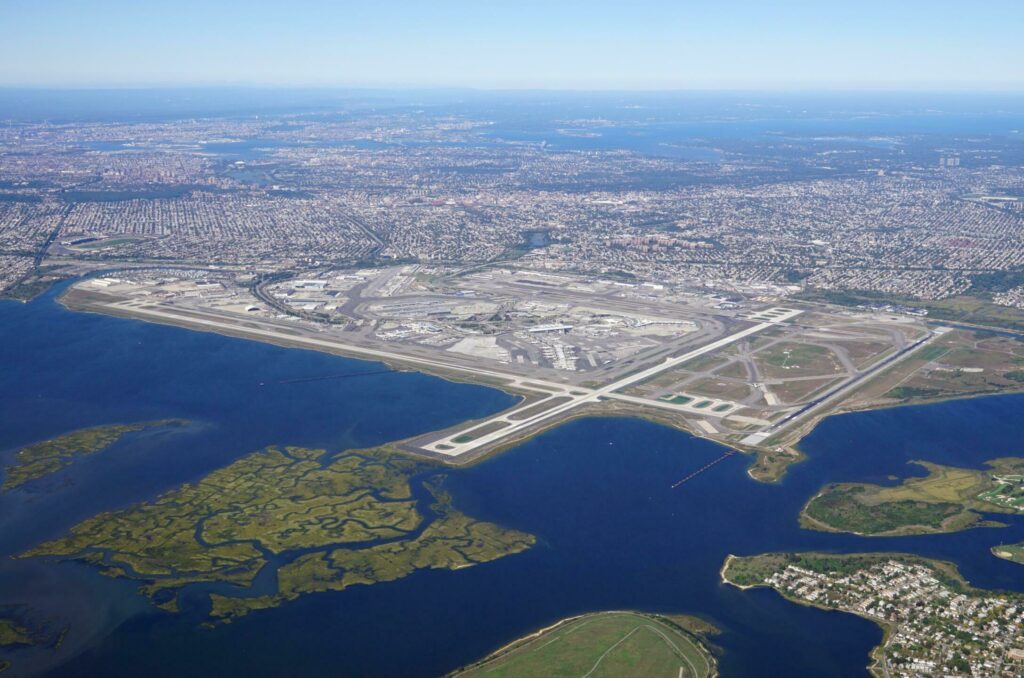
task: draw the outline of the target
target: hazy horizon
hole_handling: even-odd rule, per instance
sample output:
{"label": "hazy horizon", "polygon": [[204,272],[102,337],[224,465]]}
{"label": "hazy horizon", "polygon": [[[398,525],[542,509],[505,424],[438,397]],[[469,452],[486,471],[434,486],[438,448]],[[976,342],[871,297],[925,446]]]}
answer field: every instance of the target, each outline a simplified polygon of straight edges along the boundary
{"label": "hazy horizon", "polygon": [[214,86],[195,87],[142,87],[106,88],[0,87],[0,121],[55,121],[153,120],[285,114],[322,115],[342,111],[423,111],[497,119],[515,117],[556,120],[598,118],[621,124],[666,124],[702,121],[805,120],[869,119],[878,120],[914,120],[912,127],[924,120],[999,120],[1017,130],[1016,120],[1024,113],[1024,93],[1010,92],[844,91],[644,90],[508,90],[461,88],[327,88]]}
{"label": "hazy horizon", "polygon": [[499,6],[455,0],[424,4],[387,0],[373,5],[304,0],[289,4],[185,1],[160,5],[103,0],[86,5],[65,0],[43,3],[10,0],[0,6],[0,87],[111,88],[189,86],[459,88],[507,90],[648,91],[709,90],[746,91],[1024,91],[1024,51],[1016,28],[1024,22],[1024,5],[1006,0],[995,0],[976,7],[946,0],[893,3],[871,0],[851,5],[810,3],[796,0],[768,4],[744,0],[680,3],[645,0],[628,5],[608,1],[544,3],[531,0]]}

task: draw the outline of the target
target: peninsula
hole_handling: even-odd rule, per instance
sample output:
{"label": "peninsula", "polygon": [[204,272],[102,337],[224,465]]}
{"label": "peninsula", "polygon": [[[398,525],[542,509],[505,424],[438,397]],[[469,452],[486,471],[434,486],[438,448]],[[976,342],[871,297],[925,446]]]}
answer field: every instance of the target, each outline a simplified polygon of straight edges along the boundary
{"label": "peninsula", "polygon": [[865,536],[891,536],[953,532],[974,527],[1000,527],[1001,523],[984,520],[980,512],[1020,515],[1024,512],[1024,458],[1002,458],[987,462],[988,469],[965,469],[918,461],[913,463],[926,469],[929,475],[910,478],[895,487],[860,483],[840,483],[826,486],[802,508],[799,524],[806,529],[852,533]]}
{"label": "peninsula", "polygon": [[953,564],[906,554],[880,553],[843,555],[814,553],[786,553],[728,558],[722,570],[722,581],[743,588],[767,586],[794,602],[815,607],[852,613],[877,623],[885,629],[884,642],[872,652],[870,670],[874,676],[963,675],[1018,675],[1024,666],[1024,596],[1017,593],[1001,593],[973,588],[961,577]]}
{"label": "peninsula", "polygon": [[622,611],[612,611],[587,614],[565,619],[510,643],[476,663],[450,674],[450,678],[473,678],[480,676],[538,678],[555,675],[576,676],[590,675],[629,678],[663,677],[668,678],[711,678],[718,675],[717,662],[705,646],[707,636],[718,632],[714,627],[697,618]]}
{"label": "peninsula", "polygon": [[454,465],[467,464],[579,416],[622,415],[642,417],[710,439],[755,457],[749,473],[758,480],[777,480],[801,455],[796,444],[823,418],[836,412],[1022,389],[1024,383],[1015,377],[1024,358],[1024,345],[1014,339],[929,324],[913,315],[790,303],[783,296],[735,297],[729,302],[690,286],[622,282],[598,277],[547,273],[504,265],[482,268],[409,265],[308,271],[301,278],[281,275],[260,279],[239,272],[137,269],[83,281],[71,287],[61,299],[70,308],[145,320],[376,361],[458,380],[493,386],[522,397],[520,404],[490,417],[393,443],[392,449]]}

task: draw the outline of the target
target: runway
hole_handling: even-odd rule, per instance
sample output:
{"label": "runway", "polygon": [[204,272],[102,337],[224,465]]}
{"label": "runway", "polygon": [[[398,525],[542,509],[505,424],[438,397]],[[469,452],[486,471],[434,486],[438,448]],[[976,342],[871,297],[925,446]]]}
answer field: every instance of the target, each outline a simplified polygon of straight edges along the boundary
{"label": "runway", "polygon": [[[587,403],[596,402],[606,397],[612,397],[615,392],[669,370],[695,358],[715,351],[786,321],[800,314],[800,310],[787,310],[774,318],[747,328],[676,357],[667,359],[658,364],[622,378],[605,386],[585,392],[576,388],[570,394],[571,400],[530,417],[518,421],[510,418],[517,410],[511,410],[490,418],[471,427],[431,443],[425,449],[451,457],[465,455],[481,447],[497,443],[526,429],[540,425],[553,418],[561,416]],[[499,421],[507,423],[504,427],[467,440],[475,431],[492,427]]]}

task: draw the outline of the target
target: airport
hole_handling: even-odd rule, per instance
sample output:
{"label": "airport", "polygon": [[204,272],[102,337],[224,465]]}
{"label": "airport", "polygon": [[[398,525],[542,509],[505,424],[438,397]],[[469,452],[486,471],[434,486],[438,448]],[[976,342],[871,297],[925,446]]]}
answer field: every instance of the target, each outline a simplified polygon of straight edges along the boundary
{"label": "airport", "polygon": [[135,270],[81,281],[63,297],[70,307],[166,323],[383,362],[400,369],[414,369],[454,379],[494,386],[523,397],[517,405],[496,415],[394,443],[400,450],[454,464],[466,464],[576,417],[598,414],[642,416],[763,456],[796,458],[795,443],[822,417],[834,411],[880,373],[891,369],[946,333],[946,328],[928,326],[919,316],[793,303],[781,295],[721,296],[678,284],[613,281],[505,267],[463,270],[411,265],[357,270],[326,270],[294,280],[276,278],[264,283],[231,271]]}

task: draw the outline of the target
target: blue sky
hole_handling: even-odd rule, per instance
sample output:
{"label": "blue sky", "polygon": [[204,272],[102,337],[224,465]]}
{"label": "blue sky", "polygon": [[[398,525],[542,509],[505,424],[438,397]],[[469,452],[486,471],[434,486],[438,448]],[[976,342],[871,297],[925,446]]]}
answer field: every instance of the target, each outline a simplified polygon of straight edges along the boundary
{"label": "blue sky", "polygon": [[444,86],[494,88],[630,89],[929,89],[1024,90],[1024,0],[914,0],[652,1],[418,0],[231,2],[220,0],[0,0],[0,85],[33,86],[236,85],[331,86]]}

